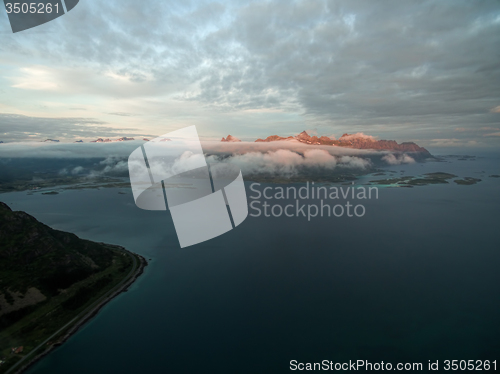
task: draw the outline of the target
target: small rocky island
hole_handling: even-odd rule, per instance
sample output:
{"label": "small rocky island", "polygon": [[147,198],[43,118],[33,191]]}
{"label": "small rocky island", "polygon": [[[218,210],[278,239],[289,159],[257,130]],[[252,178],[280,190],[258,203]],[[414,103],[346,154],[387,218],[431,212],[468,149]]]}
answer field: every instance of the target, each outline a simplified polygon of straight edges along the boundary
{"label": "small rocky island", "polygon": [[[451,180],[458,177],[456,175],[443,172],[436,172],[432,173],[426,173],[421,176],[403,176],[387,179],[373,180],[369,181],[370,184],[377,185],[400,187],[406,187],[423,186],[433,184],[448,184],[450,179]],[[460,185],[471,185],[481,181],[482,180],[470,177],[465,177],[462,179],[455,179],[454,182]],[[381,175],[381,172],[377,174]]]}

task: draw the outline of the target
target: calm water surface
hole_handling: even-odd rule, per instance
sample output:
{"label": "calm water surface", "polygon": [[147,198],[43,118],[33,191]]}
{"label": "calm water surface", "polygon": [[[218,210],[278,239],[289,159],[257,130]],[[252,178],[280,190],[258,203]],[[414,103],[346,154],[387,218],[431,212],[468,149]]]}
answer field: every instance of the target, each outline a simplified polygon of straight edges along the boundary
{"label": "calm water surface", "polygon": [[[99,314],[67,342],[30,369],[29,374],[104,373],[288,373],[290,359],[302,362],[364,360],[375,362],[423,362],[440,359],[500,359],[500,229],[500,179],[488,178],[489,174],[500,174],[498,159],[487,158],[470,161],[392,167],[399,174],[413,175],[433,171],[444,171],[484,179],[474,186],[443,185],[408,188],[382,188],[378,199],[366,202],[366,215],[361,218],[282,218],[250,217],[239,227],[221,237],[180,250],[170,216],[165,212],[143,211],[135,207],[131,193],[124,189],[78,190],[49,195],[18,193],[2,194],[0,198],[16,210],[24,210],[50,226],[93,240],[119,244],[152,260],[146,272],[130,289],[105,306]],[[359,184],[374,178],[366,177]]]}

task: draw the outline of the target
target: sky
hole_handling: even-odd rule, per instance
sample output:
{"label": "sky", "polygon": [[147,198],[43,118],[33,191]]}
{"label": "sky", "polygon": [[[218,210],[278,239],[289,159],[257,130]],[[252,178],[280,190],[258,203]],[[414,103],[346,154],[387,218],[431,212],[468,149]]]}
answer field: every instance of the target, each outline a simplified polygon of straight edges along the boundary
{"label": "sky", "polygon": [[229,133],[243,140],[253,140],[275,134],[287,136],[306,130],[311,134],[339,137],[343,134],[361,132],[383,139],[414,142],[427,147],[499,147],[500,140],[500,1],[413,1],[329,0],[285,1],[183,1],[80,0],[78,6],[62,17],[32,29],[13,34],[2,4],[0,11],[0,141],[36,141],[53,138],[63,141],[90,140],[99,137],[150,137],[195,124],[202,139],[219,139]]}

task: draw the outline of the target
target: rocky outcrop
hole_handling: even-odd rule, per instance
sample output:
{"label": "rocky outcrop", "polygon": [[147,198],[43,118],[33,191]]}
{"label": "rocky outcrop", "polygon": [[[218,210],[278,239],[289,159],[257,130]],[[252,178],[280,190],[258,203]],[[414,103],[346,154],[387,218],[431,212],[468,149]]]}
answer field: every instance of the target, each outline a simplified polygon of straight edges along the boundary
{"label": "rocky outcrop", "polygon": [[225,139],[224,136],[221,140],[221,142],[241,142],[241,140],[231,135],[228,135]]}
{"label": "rocky outcrop", "polygon": [[57,294],[59,289],[64,289],[74,283],[87,277],[96,272],[110,266],[112,259],[113,253],[101,244],[81,239],[73,234],[55,230],[41,223],[25,212],[12,211],[8,205],[0,202],[0,273],[9,275],[9,283],[4,283],[8,278],[3,276],[0,282],[0,290],[5,296],[7,287],[12,292],[35,287],[45,294]]}

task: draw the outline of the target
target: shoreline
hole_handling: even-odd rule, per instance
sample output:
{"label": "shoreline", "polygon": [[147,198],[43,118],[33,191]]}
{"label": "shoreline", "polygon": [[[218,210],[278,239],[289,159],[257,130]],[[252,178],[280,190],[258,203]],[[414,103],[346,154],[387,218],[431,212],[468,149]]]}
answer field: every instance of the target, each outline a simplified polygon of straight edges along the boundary
{"label": "shoreline", "polygon": [[[115,248],[116,249],[123,251],[133,257],[135,263],[136,258],[139,262],[136,271],[131,270],[132,274],[129,273],[119,284],[114,287],[118,287],[109,291],[110,293],[104,296],[102,300],[98,300],[96,305],[91,305],[89,311],[83,311],[84,315],[73,324],[73,320],[69,322],[71,325],[66,333],[60,338],[49,346],[42,352],[38,354],[18,368],[15,366],[11,367],[5,374],[20,374],[24,372],[33,365],[50,353],[56,348],[60,346],[65,342],[89,321],[98,314],[101,309],[108,303],[123,292],[127,292],[129,287],[137,280],[139,276],[143,274],[145,267],[149,265],[144,257],[128,250],[121,246],[105,243],[101,243]],[[41,344],[49,344],[52,336]],[[65,325],[62,329],[66,329]],[[21,360],[18,364],[22,362]],[[58,334],[59,332],[54,333]]]}

